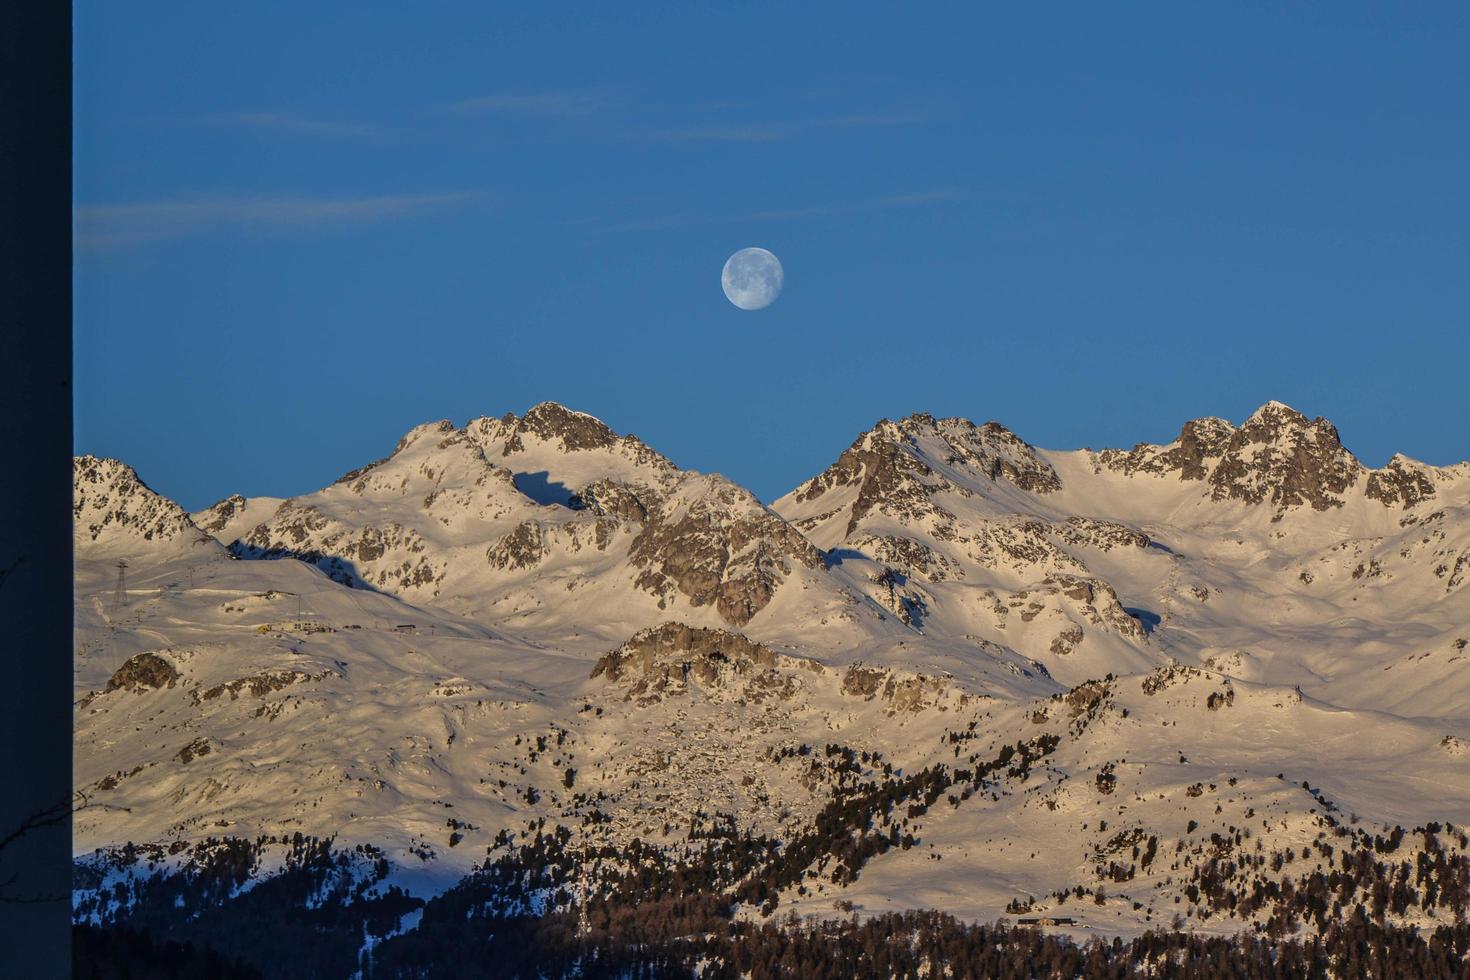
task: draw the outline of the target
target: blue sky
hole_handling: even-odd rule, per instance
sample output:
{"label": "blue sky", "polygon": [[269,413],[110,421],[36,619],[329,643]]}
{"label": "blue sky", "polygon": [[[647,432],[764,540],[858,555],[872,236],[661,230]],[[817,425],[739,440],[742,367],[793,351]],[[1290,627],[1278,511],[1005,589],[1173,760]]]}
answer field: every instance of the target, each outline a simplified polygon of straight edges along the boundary
{"label": "blue sky", "polygon": [[[1470,57],[1470,9],[1462,5],[1220,5],[1018,5],[584,4],[117,4],[83,0],[76,6],[76,448],[128,460],[155,489],[196,508],[231,493],[285,495],[308,491],[385,452],[414,423],[517,412],[548,398],[597,415],[690,467],[723,472],[770,500],[820,469],[875,419],[921,411],[1002,421],[1037,446],[1064,448],[1169,440],[1188,417],[1242,418],[1271,397],[1336,421],[1347,445],[1374,466],[1397,450],[1439,464],[1470,457]],[[772,249],[785,265],[785,292],[769,309],[743,313],[724,300],[718,274],[727,255],[750,244]]]}

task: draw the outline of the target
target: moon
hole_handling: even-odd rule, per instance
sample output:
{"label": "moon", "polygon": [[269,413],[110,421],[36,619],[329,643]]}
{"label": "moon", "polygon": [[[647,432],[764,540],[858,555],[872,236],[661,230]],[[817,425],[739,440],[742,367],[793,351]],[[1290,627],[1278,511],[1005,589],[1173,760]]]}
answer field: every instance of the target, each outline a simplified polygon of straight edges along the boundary
{"label": "moon", "polygon": [[780,262],[774,254],[763,248],[747,247],[732,254],[723,266],[722,283],[724,293],[731,303],[742,310],[753,311],[768,307],[779,295],[783,285],[784,273]]}

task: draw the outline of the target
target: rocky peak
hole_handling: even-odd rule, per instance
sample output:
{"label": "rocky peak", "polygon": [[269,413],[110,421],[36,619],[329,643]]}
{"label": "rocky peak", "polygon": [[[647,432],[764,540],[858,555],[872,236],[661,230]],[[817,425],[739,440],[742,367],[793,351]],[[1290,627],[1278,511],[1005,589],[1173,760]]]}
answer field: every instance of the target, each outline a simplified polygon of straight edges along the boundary
{"label": "rocky peak", "polygon": [[492,499],[503,501],[516,494],[511,472],[487,459],[480,445],[446,419],[416,426],[401,438],[391,456],[353,471],[336,481],[355,495],[376,498],[409,497],[422,498],[424,507],[430,507],[443,495],[453,496],[467,507],[482,508]]}
{"label": "rocky peak", "polygon": [[412,428],[399,439],[392,453],[385,457],[373,461],[349,471],[336,480],[334,484],[350,484],[358,481],[367,474],[392,460],[405,450],[426,437],[435,437],[454,431],[454,426],[448,419],[421,424]]}
{"label": "rocky peak", "polygon": [[1333,424],[1320,417],[1310,420],[1289,406],[1272,401],[1258,409],[1231,436],[1222,453],[1222,459],[1210,475],[1211,497],[1216,500],[1240,500],[1254,505],[1268,500],[1280,513],[1292,507],[1307,505],[1320,512],[1343,505],[1342,494],[1355,483],[1363,466],[1343,447]]}
{"label": "rocky peak", "polygon": [[201,528],[209,533],[214,534],[224,529],[238,513],[241,513],[247,504],[246,498],[239,494],[234,494],[210,506],[200,516]]}
{"label": "rocky peak", "polygon": [[533,406],[519,422],[516,428],[518,433],[529,432],[546,441],[559,440],[566,451],[573,451],[611,447],[617,443],[619,437],[605,423],[591,415],[574,411],[554,402],[546,401]]}
{"label": "rocky peak", "polygon": [[1052,467],[1036,455],[1035,449],[1002,424],[991,420],[979,426],[961,417],[940,420],[936,427],[951,448],[951,454],[944,460],[949,465],[964,464],[996,481],[1003,479],[1025,490],[1044,495],[1060,489],[1060,481]]}
{"label": "rocky peak", "polygon": [[1278,518],[1292,507],[1309,506],[1318,512],[1342,506],[1344,493],[1355,484],[1364,467],[1341,443],[1336,428],[1324,418],[1311,419],[1282,402],[1270,401],[1256,410],[1239,428],[1220,418],[1202,418],[1185,423],[1177,440],[1165,446],[1140,443],[1131,450],[1104,450],[1095,456],[1099,466],[1128,474],[1178,475],[1180,479],[1206,481],[1212,500],[1236,500],[1251,504],[1271,503]]}
{"label": "rocky peak", "polygon": [[632,435],[619,435],[595,417],[552,402],[542,402],[519,417],[510,412],[499,418],[476,418],[467,423],[463,430],[487,455],[518,473],[538,474],[565,484],[567,491],[580,494],[585,485],[600,479],[655,485],[672,482],[680,471],[673,463]]}
{"label": "rocky peak", "polygon": [[447,420],[418,425],[405,434],[389,457],[351,472],[324,490],[284,500],[261,522],[242,530],[231,550],[240,558],[295,558],[315,564],[333,579],[350,585],[434,595],[449,575],[454,547],[482,540],[536,508],[517,488],[510,470],[490,462],[478,444]]}
{"label": "rocky peak", "polygon": [[1229,422],[1221,418],[1208,417],[1185,422],[1178,439],[1165,447],[1141,442],[1131,450],[1104,450],[1097,455],[1103,466],[1130,474],[1141,472],[1162,475],[1177,473],[1183,480],[1204,480],[1225,451],[1237,428]]}
{"label": "rocky peak", "polygon": [[395,449],[396,453],[425,438],[431,438],[447,435],[456,431],[456,428],[450,420],[445,419],[423,423],[414,427],[400,439]]}
{"label": "rocky peak", "polygon": [[74,539],[80,552],[95,553],[102,550],[128,551],[145,546],[181,545],[188,547],[199,545],[219,546],[214,539],[197,527],[185,511],[172,501],[156,493],[142,481],[132,467],[117,460],[86,455],[73,458],[74,488]]}
{"label": "rocky peak", "polygon": [[840,487],[857,485],[858,493],[851,509],[847,533],[852,533],[863,516],[876,507],[883,507],[901,517],[917,518],[930,511],[929,492],[939,484],[935,472],[914,449],[911,435],[898,424],[884,419],[843,452],[835,463],[796,492],[797,501],[811,500]]}
{"label": "rocky peak", "polygon": [[1298,441],[1304,437],[1310,437],[1315,440],[1329,443],[1341,449],[1341,444],[1336,428],[1326,418],[1318,417],[1310,420],[1303,414],[1282,402],[1271,400],[1255,410],[1242,424],[1236,433],[1255,443],[1274,443],[1286,441]]}
{"label": "rocky peak", "polygon": [[792,496],[797,503],[811,501],[836,488],[858,486],[857,497],[851,507],[847,534],[851,534],[866,514],[875,508],[906,521],[944,512],[930,499],[933,493],[952,489],[966,495],[1003,480],[1032,493],[1044,494],[1061,488],[1060,481],[1051,465],[1040,458],[1033,448],[1000,423],[988,422],[980,426],[961,418],[938,419],[927,413],[916,413],[896,422],[884,419],[857,439],[828,469],[796,489]]}
{"label": "rocky peak", "polygon": [[634,588],[655,597],[662,610],[683,600],[693,607],[712,607],[724,622],[740,627],[762,610],[796,568],[822,569],[822,554],[803,536],[744,489],[719,476],[679,470],[632,437],[616,435],[593,417],[547,402],[518,417],[473,420],[461,429],[442,421],[416,427],[401,439],[393,454],[319,493],[291,499],[242,537],[236,553],[250,557],[296,557],[311,561],[338,580],[430,596],[483,591],[477,583],[484,574],[534,591],[544,562],[552,561],[567,569],[605,565],[608,552],[624,556]]}
{"label": "rocky peak", "polygon": [[1398,503],[1406,510],[1425,500],[1436,496],[1436,485],[1429,473],[1430,467],[1396,453],[1385,466],[1369,473],[1365,492],[1367,497],[1377,500],[1390,507]]}

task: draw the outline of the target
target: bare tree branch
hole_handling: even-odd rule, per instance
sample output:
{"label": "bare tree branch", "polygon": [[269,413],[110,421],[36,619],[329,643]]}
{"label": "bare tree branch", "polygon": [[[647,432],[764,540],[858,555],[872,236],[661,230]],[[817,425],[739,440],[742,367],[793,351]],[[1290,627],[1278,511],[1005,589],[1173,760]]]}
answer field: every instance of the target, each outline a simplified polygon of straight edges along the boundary
{"label": "bare tree branch", "polygon": [[[5,850],[25,836],[39,830],[64,824],[76,813],[93,808],[130,812],[128,807],[92,802],[84,791],[78,790],[71,796],[32,814],[0,839],[0,859],[4,854]],[[0,883],[0,904],[34,904],[55,902],[67,900],[68,896],[19,896],[8,894],[20,875],[14,874]]]}
{"label": "bare tree branch", "polygon": [[6,580],[26,559],[26,555],[21,554],[6,568],[0,571],[0,587],[3,587]]}
{"label": "bare tree branch", "polygon": [[0,852],[25,835],[46,827],[58,825],[68,820],[74,811],[83,808],[75,806],[75,801],[78,797],[85,801],[86,797],[79,791],[75,796],[61,801],[30,815],[19,825],[0,839]]}

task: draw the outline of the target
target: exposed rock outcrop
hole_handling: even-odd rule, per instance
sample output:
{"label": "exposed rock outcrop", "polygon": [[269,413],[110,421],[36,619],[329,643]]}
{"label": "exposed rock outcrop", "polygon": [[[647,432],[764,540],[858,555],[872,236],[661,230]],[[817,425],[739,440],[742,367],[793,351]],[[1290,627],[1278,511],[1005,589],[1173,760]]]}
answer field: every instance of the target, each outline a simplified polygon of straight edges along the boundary
{"label": "exposed rock outcrop", "polygon": [[713,605],[725,622],[741,627],[769,603],[795,563],[814,569],[822,567],[822,554],[800,533],[756,501],[747,491],[719,477],[704,478],[692,499],[678,499],[651,515],[629,549],[629,562],[643,570],[637,580],[638,586],[658,596],[677,590],[695,606]]}
{"label": "exposed rock outcrop", "polygon": [[1390,507],[1396,504],[1406,510],[1434,496],[1436,488],[1425,467],[1401,455],[1395,455],[1384,468],[1369,472],[1365,493],[1371,499],[1377,500]]}
{"label": "exposed rock outcrop", "polygon": [[690,694],[692,685],[705,689],[725,689],[748,701],[758,702],[770,698],[789,699],[800,689],[794,671],[822,672],[824,668],[814,662],[783,656],[740,635],[722,630],[697,628],[678,623],[669,623],[639,632],[617,649],[597,660],[590,677],[601,677],[624,689],[624,699],[647,705],[668,697]]}
{"label": "exposed rock outcrop", "polygon": [[172,662],[153,652],[144,652],[131,657],[110,677],[104,690],[110,692],[117,690],[140,692],[174,687],[180,678],[180,673]]}
{"label": "exposed rock outcrop", "polygon": [[1368,470],[1342,444],[1335,426],[1323,418],[1310,419],[1287,405],[1272,401],[1258,409],[1239,428],[1217,417],[1188,421],[1175,441],[1166,445],[1140,443],[1131,450],[1105,449],[1094,456],[1099,467],[1127,474],[1177,475],[1180,480],[1206,482],[1210,499],[1271,506],[1277,518],[1296,508],[1326,511],[1342,507],[1348,495],[1365,476],[1363,491],[1369,499],[1408,509],[1436,495],[1433,470],[1397,454],[1384,468]]}

